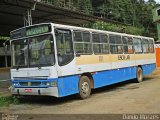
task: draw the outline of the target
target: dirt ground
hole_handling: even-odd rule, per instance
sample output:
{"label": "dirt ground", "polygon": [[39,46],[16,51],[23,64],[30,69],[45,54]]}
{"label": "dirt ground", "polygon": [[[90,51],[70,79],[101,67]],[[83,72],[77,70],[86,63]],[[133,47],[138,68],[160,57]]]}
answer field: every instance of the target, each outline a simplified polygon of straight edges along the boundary
{"label": "dirt ground", "polygon": [[128,82],[124,82],[119,84],[108,86],[103,88],[97,89],[93,91],[91,96],[88,99],[82,100],[77,99],[75,96],[71,96],[63,98],[58,99],[53,97],[32,97],[22,98],[20,99],[21,103],[18,105],[11,105],[7,107],[0,108],[0,112],[4,112],[18,114],[120,114],[127,113],[131,114],[138,113],[138,114],[143,113],[148,114],[146,113],[153,114],[151,113],[157,114],[155,113],[160,114],[160,69],[157,69],[152,75],[145,77],[143,82],[141,83],[136,83],[132,81]]}

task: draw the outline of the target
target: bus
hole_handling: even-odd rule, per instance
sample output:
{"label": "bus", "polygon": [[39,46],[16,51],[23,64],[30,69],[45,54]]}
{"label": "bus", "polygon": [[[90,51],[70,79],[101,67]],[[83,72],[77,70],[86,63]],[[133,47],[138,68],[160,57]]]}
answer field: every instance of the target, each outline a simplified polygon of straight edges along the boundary
{"label": "bus", "polygon": [[113,84],[133,79],[137,79],[137,82],[142,82],[144,76],[151,74],[156,68],[156,63],[154,45],[154,38],[139,36],[107,31],[92,29],[65,25],[50,23],[42,23],[30,26],[24,27],[10,32],[11,44],[11,59],[12,63],[11,72],[11,93],[14,95],[22,95],[49,96],[62,97],[74,94],[76,94],[82,99],[88,98],[91,94],[91,90],[94,89]]}

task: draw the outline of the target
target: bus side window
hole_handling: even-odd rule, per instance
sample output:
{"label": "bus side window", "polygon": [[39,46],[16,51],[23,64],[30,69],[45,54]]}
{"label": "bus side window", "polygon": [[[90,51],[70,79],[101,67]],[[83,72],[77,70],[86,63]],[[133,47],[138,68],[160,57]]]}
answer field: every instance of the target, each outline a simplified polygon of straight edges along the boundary
{"label": "bus side window", "polygon": [[141,39],[139,38],[135,38],[134,36],[133,41],[135,53],[138,53],[136,54],[141,53],[143,52],[142,47]]}
{"label": "bus side window", "polygon": [[124,51],[125,54],[128,54],[128,50],[129,52],[128,47],[128,37],[124,37],[123,35],[122,39],[123,43]]}
{"label": "bus side window", "polygon": [[56,38],[57,50],[58,62],[60,66],[66,65],[67,64],[73,59],[74,55],[73,50],[72,35],[70,30],[64,29],[57,29],[55,30],[56,34],[55,32]]}
{"label": "bus side window", "polygon": [[90,33],[85,31],[83,32],[82,33],[84,45],[84,53],[90,54],[91,52],[92,54],[91,44]]}
{"label": "bus side window", "polygon": [[100,37],[99,33],[92,33],[92,37],[93,45],[93,50],[95,54],[101,53],[101,47],[100,44],[101,46],[100,41]]}
{"label": "bus side window", "polygon": [[83,47],[82,40],[83,42],[82,37],[82,33],[79,31],[74,31],[74,37],[75,49],[76,53],[81,54],[79,53],[83,53]]}
{"label": "bus side window", "polygon": [[127,54],[133,54],[134,53],[133,44],[133,39],[131,37],[123,36],[122,38],[124,49],[124,53]]}
{"label": "bus side window", "polygon": [[149,39],[148,44],[149,42],[149,53],[154,53],[154,43],[152,39]]}
{"label": "bus side window", "polygon": [[109,37],[110,48],[110,52],[113,54],[122,54],[123,52],[123,46],[122,42],[121,37],[120,35],[116,35],[110,34]]}
{"label": "bus side window", "polygon": [[142,39],[142,45],[144,54],[145,53],[149,53],[149,44],[148,39]]}
{"label": "bus side window", "polygon": [[101,41],[102,45],[101,44],[102,53],[107,54],[109,53],[109,48],[108,39],[108,35],[104,34],[101,34],[100,37],[101,37]]}
{"label": "bus side window", "polygon": [[128,54],[133,54],[134,52],[133,40],[130,36],[128,39]]}
{"label": "bus side window", "polygon": [[108,54],[109,52],[108,37],[106,34],[102,34],[101,32],[101,34],[97,33],[92,33],[93,49],[95,54]]}
{"label": "bus side window", "polygon": [[75,50],[76,54],[91,54],[92,53],[91,44],[90,37],[90,33],[87,31],[74,31],[74,38]]}

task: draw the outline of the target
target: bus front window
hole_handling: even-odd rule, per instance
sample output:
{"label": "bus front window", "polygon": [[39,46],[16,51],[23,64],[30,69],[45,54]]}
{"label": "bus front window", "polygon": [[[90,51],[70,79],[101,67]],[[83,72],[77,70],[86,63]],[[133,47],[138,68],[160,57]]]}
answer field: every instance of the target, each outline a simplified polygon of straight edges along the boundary
{"label": "bus front window", "polygon": [[28,40],[24,39],[22,40],[16,40],[12,42],[12,48],[11,46],[12,52],[12,66],[17,68],[18,69],[20,67],[24,67],[28,65],[28,60],[27,62],[28,56],[28,48],[27,50],[28,46]]}
{"label": "bus front window", "polygon": [[26,38],[28,39],[21,39],[12,41],[12,67],[18,69],[20,68],[18,67],[34,67],[49,66],[54,65],[55,61],[54,52],[54,44],[53,40],[52,35],[41,35],[41,36]]}
{"label": "bus front window", "polygon": [[41,36],[35,37],[29,39],[29,65],[32,66],[44,66],[53,65],[55,60],[54,59],[54,55],[53,40],[51,35],[45,35]]}

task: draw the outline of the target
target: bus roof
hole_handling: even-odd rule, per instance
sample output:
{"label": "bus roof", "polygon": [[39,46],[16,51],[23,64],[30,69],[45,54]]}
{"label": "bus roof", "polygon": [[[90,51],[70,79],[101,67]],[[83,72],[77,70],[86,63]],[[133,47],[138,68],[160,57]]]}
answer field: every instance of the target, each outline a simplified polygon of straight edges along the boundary
{"label": "bus roof", "polygon": [[150,39],[152,39],[154,38],[148,37],[137,35],[133,35],[125,33],[114,32],[110,31],[100,30],[91,28],[87,28],[74,26],[67,25],[57,24],[51,23],[54,25],[52,26],[58,27],[71,29],[76,30],[90,31],[93,32],[98,32],[112,34],[121,35],[134,37],[138,37]]}
{"label": "bus roof", "polygon": [[11,31],[10,33],[17,31],[22,29],[31,27],[41,25],[50,24],[55,27],[60,28],[68,29],[77,30],[89,31],[94,32],[98,32],[110,34],[122,35],[126,36],[135,37],[145,38],[144,39],[146,38],[147,39],[154,39],[150,37],[141,36],[139,35],[135,35],[124,33],[115,32],[102,30],[90,28],[79,27],[75,26],[68,25],[58,24],[53,23],[49,22],[51,23],[45,23],[35,24],[30,26],[22,27],[18,29]]}

